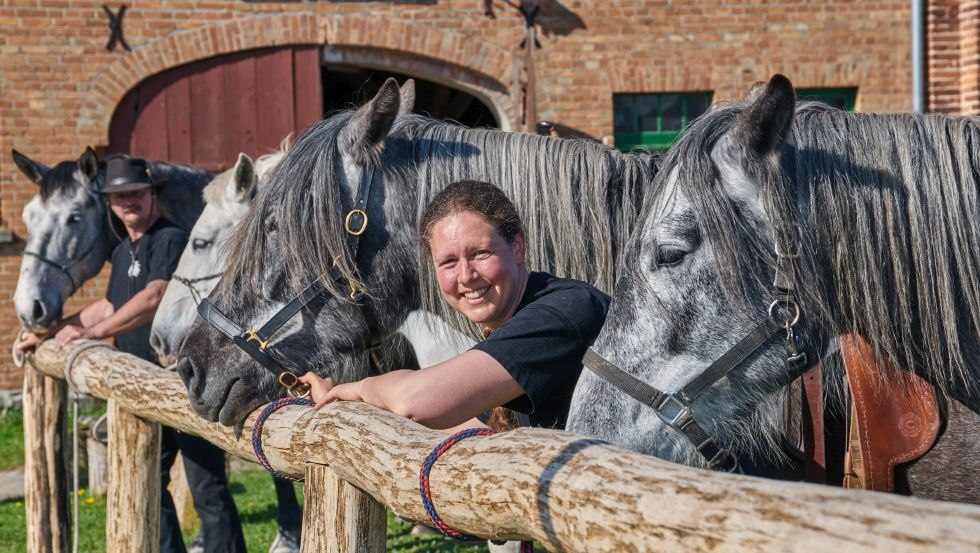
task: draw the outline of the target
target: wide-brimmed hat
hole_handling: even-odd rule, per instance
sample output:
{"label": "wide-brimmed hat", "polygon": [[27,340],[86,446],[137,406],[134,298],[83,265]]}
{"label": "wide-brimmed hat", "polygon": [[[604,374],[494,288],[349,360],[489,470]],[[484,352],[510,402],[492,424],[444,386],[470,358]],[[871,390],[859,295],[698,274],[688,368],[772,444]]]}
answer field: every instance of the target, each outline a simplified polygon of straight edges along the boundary
{"label": "wide-brimmed hat", "polygon": [[100,192],[104,194],[112,194],[148,188],[159,190],[167,184],[167,180],[155,180],[151,169],[146,160],[139,158],[118,157],[110,158],[107,162],[105,187]]}

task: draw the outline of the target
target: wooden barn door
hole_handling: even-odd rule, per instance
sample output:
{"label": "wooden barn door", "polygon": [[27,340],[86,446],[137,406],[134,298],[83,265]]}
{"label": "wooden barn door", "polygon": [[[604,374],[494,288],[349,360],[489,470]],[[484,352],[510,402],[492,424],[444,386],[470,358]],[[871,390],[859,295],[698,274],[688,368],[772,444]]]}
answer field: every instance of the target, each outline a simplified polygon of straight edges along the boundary
{"label": "wooden barn door", "polygon": [[110,142],[107,153],[124,153],[153,160],[181,163],[216,171],[232,167],[240,151],[254,157],[274,151],[287,134],[296,134],[323,117],[323,104],[319,52],[318,46],[292,46],[272,49],[254,50],[216,57],[183,66],[152,76],[138,85],[126,95],[117,108],[110,126]]}

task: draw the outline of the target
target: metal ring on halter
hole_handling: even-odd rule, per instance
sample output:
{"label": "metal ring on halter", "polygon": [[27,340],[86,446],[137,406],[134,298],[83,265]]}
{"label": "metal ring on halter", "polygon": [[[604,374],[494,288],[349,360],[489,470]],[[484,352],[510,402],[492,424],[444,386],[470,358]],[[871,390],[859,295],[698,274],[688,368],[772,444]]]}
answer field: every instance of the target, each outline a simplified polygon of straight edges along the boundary
{"label": "metal ring on halter", "polygon": [[798,322],[801,316],[801,310],[799,305],[792,297],[787,299],[779,299],[772,302],[768,309],[768,315],[771,320],[775,322],[778,322],[775,317],[775,310],[778,305],[783,304],[790,306],[792,310],[793,316],[785,321],[785,324],[790,327],[795,326]]}
{"label": "metal ring on halter", "polygon": [[289,395],[293,397],[309,397],[311,390],[309,386],[300,382],[297,376],[293,372],[284,371],[279,375],[278,380],[281,385],[286,388]]}
{"label": "metal ring on halter", "polygon": [[268,346],[269,340],[264,341],[259,338],[256,330],[250,329],[245,332],[246,338],[246,342],[253,341],[253,340],[257,342],[261,350],[265,350]]}
{"label": "metal ring on halter", "polygon": [[[359,236],[364,233],[368,225],[368,216],[365,211],[358,209],[353,209],[347,215],[344,224],[345,231],[352,236]],[[350,227],[352,219],[356,215],[363,217],[363,221],[358,229],[354,230]]]}

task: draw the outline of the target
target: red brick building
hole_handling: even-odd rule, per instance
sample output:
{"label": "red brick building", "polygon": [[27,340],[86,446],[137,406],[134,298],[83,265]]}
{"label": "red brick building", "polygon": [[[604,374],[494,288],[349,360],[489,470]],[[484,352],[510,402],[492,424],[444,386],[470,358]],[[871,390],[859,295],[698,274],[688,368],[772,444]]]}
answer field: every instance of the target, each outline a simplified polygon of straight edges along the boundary
{"label": "red brick building", "polygon": [[[374,75],[414,76],[420,84],[420,100],[431,114],[519,131],[523,126],[526,71],[520,44],[526,33],[523,16],[501,0],[489,1],[494,17],[485,14],[485,0],[306,1],[186,0],[131,1],[122,21],[122,33],[131,50],[105,48],[111,34],[101,0],[9,0],[0,7],[0,223],[10,234],[0,248],[0,342],[10,344],[18,327],[11,300],[26,232],[19,214],[36,189],[15,167],[8,152],[13,148],[45,163],[77,158],[86,146],[217,168],[232,162],[238,149],[262,154],[284,135],[367,93],[356,84]],[[540,0],[536,31],[541,47],[534,52],[537,119],[558,123],[561,132],[626,139],[660,139],[695,113],[701,102],[741,96],[753,82],[781,72],[807,92],[838,94],[860,111],[906,111],[911,109],[911,1],[747,0],[712,2],[697,0]],[[980,109],[980,0],[925,0],[927,110],[966,114]],[[235,105],[243,103],[240,82],[247,82],[247,104],[277,110],[278,115],[241,119]],[[105,281],[96,278],[76,294],[69,311],[102,295]],[[4,360],[0,366],[0,389],[18,388],[20,373]],[[196,129],[224,128],[223,141],[214,145],[192,137]],[[182,101],[197,106],[178,122],[173,115]],[[168,129],[166,138],[153,137],[162,127]]]}

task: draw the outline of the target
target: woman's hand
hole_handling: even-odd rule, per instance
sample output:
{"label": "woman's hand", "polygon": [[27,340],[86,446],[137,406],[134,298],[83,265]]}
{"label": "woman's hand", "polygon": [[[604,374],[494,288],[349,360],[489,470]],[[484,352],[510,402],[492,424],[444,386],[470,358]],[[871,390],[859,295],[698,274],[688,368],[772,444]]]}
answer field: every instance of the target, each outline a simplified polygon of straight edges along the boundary
{"label": "woman's hand", "polygon": [[364,401],[360,392],[360,388],[362,381],[336,385],[332,378],[323,378],[313,372],[309,372],[299,377],[299,381],[307,384],[310,388],[310,395],[315,404],[313,409],[320,409],[325,405],[334,401]]}

